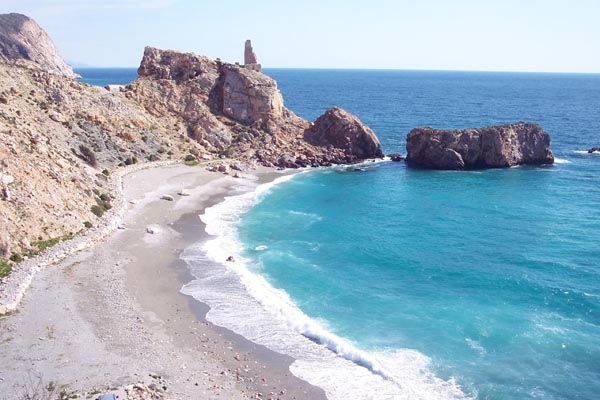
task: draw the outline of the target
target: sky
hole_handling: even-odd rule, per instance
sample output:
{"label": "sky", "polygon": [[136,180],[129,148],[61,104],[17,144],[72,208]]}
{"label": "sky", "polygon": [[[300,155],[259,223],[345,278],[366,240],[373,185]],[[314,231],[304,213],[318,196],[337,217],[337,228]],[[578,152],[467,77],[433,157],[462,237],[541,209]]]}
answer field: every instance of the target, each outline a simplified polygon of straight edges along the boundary
{"label": "sky", "polygon": [[34,18],[52,37],[66,60],[76,66],[121,67],[138,67],[145,46],[191,52],[230,62],[243,62],[244,40],[251,39],[259,61],[266,68],[348,68],[554,72],[583,72],[600,73],[600,0],[344,0],[248,0],[0,0],[0,13],[19,12]]}

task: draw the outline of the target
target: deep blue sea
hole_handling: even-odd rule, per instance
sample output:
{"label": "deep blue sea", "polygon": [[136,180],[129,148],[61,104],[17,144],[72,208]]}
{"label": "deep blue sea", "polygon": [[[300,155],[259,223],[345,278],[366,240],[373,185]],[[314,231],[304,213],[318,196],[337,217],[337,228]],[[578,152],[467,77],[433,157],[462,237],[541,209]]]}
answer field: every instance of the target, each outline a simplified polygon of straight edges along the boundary
{"label": "deep blue sea", "polygon": [[[312,121],[331,106],[338,105],[357,115],[377,133],[386,153],[405,152],[405,136],[413,127],[464,128],[522,121],[538,122],[550,135],[557,162],[551,166],[460,172],[413,170],[398,162],[367,163],[363,171],[341,168],[320,169],[280,178],[275,184],[240,183],[240,194],[206,211],[202,218],[215,240],[187,249],[184,255],[198,279],[182,289],[212,306],[209,319],[297,359],[291,367],[293,373],[325,389],[330,399],[595,399],[600,398],[600,154],[587,154],[586,149],[600,145],[600,75],[356,70],[272,70],[264,71],[277,80],[288,108]],[[217,263],[206,269],[206,260],[224,260],[227,254],[236,254],[236,263]],[[87,82],[113,83],[98,75],[90,79],[79,69]]]}

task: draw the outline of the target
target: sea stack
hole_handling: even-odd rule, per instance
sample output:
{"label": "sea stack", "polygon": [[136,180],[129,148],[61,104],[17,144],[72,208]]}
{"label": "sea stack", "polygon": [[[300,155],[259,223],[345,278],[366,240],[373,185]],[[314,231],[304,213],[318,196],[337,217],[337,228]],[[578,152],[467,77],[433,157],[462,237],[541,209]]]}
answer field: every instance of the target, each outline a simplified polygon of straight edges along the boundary
{"label": "sea stack", "polygon": [[72,78],[79,77],[73,71],[71,66],[65,63],[54,43],[44,30],[32,19],[24,15],[16,13],[0,14],[0,61],[28,60],[36,63],[43,69],[58,75],[63,75]]}
{"label": "sea stack", "polygon": [[262,69],[260,64],[258,63],[256,55],[252,47],[251,40],[245,40],[244,59],[244,64],[245,68],[249,69],[254,71],[261,72]]}
{"label": "sea stack", "polygon": [[309,129],[305,132],[304,137],[307,142],[317,146],[331,146],[345,151],[347,155],[351,157],[350,161],[362,160],[369,158],[382,158],[384,157],[379,140],[373,131],[355,116],[344,110],[338,107],[333,107],[320,116]]}
{"label": "sea stack", "polygon": [[554,157],[550,147],[550,137],[538,124],[519,122],[514,124],[459,130],[444,130],[429,128],[415,128],[407,135],[407,153],[406,162],[411,166],[434,169],[452,170],[465,169],[494,168],[504,168],[519,165],[530,165],[553,164]]}

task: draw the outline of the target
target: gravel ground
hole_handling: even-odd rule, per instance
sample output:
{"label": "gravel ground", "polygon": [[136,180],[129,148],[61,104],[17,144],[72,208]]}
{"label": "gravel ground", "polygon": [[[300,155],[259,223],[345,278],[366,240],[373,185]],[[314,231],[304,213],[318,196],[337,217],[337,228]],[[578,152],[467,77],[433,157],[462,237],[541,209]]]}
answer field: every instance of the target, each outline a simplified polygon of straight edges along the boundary
{"label": "gravel ground", "polygon": [[[0,397],[4,399],[20,399],[49,385],[57,393],[61,391],[93,399],[100,392],[118,393],[121,398],[211,399],[325,399],[323,392],[289,373],[291,359],[254,344],[225,329],[214,326],[203,319],[208,307],[180,293],[181,286],[191,278],[178,256],[181,250],[204,235],[198,215],[206,207],[219,201],[230,192],[235,179],[196,168],[181,166],[163,166],[130,173],[125,177],[122,205],[124,217],[111,221],[121,227],[106,240],[37,271],[17,310],[0,320]],[[260,180],[274,179],[273,171],[259,171]],[[174,201],[159,199],[166,194],[173,196]],[[157,228],[154,234],[146,232],[149,225]],[[184,188],[190,196],[177,196]],[[257,179],[244,173],[240,179]]]}

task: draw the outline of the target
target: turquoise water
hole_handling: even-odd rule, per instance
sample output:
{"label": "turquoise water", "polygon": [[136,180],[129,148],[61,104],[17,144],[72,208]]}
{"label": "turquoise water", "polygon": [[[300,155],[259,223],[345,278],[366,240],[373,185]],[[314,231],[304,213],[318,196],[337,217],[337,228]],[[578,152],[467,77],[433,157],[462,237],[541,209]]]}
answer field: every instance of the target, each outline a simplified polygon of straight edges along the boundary
{"label": "turquoise water", "polygon": [[97,68],[89,67],[87,68],[77,68],[73,70],[81,76],[81,81],[96,86],[105,86],[110,84],[117,85],[125,85],[131,82],[137,78],[137,68]]}
{"label": "turquoise water", "polygon": [[[539,123],[550,133],[557,164],[545,167],[461,172],[410,170],[402,163],[369,163],[361,173],[340,168],[316,170],[252,192],[257,184],[237,179],[241,194],[207,210],[202,218],[214,240],[187,248],[183,256],[196,278],[182,290],[212,306],[207,318],[296,359],[292,372],[325,389],[330,399],[429,399],[474,397],[480,399],[596,399],[600,390],[600,154],[588,155],[585,149],[600,145],[600,75],[534,74],[398,71],[266,70],[279,84],[288,107],[311,121],[333,104],[349,109],[372,127],[381,139],[385,153],[404,152],[405,136],[415,126],[462,128],[525,120]],[[129,81],[132,70],[115,81],[115,77],[94,77],[99,85]],[[222,262],[234,253],[237,263]]]}
{"label": "turquoise water", "polygon": [[[482,399],[597,399],[600,393],[600,155],[589,155],[580,151],[600,143],[600,76],[366,71],[274,71],[288,105],[301,115],[313,118],[332,103],[347,107],[369,123],[381,139],[386,152],[403,150],[405,135],[411,127],[429,125],[440,127],[466,127],[521,120],[536,121],[549,131],[559,163],[549,167],[460,172],[410,170],[402,163],[376,163],[363,172],[336,169],[304,174],[276,187],[243,217],[238,233],[256,272],[265,276],[273,286],[284,289],[306,314],[327,324],[329,330],[371,353],[411,348],[431,358],[430,368],[442,379],[455,378],[465,394]],[[311,96],[319,87],[319,96]]]}

